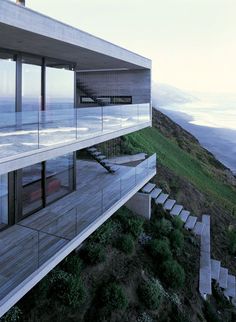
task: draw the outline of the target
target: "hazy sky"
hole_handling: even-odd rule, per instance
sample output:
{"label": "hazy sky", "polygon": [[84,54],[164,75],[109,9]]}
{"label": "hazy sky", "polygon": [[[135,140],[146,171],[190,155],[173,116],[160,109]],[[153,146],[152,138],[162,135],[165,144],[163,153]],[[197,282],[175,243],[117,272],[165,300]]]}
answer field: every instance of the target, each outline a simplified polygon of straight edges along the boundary
{"label": "hazy sky", "polygon": [[153,59],[153,77],[154,81],[167,83],[183,89],[199,91],[222,92],[236,92],[236,0],[26,0],[26,6],[41,12],[103,38]]}

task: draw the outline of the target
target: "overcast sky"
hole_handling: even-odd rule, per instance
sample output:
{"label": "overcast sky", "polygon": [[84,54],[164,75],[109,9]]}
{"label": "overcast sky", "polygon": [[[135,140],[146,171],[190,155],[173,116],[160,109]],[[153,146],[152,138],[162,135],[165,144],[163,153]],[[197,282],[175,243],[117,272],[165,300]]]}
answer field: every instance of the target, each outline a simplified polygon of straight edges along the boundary
{"label": "overcast sky", "polygon": [[182,89],[198,91],[215,92],[236,92],[236,0],[26,0],[26,6],[41,12],[122,46],[153,59],[153,80],[173,85]]}

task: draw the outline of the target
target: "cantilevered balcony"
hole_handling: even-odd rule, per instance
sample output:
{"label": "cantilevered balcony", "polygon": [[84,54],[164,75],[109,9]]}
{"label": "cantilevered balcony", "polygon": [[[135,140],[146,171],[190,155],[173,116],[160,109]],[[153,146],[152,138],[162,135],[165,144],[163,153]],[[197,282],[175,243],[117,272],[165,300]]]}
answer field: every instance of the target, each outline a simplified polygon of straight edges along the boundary
{"label": "cantilevered balcony", "polygon": [[156,174],[156,156],[155,154],[135,166],[119,165],[119,169],[114,174],[110,174],[96,162],[83,160],[77,161],[77,190],[69,195],[25,219],[13,226],[0,233],[0,317],[52,269],[72,251],[77,247],[94,231],[125,203]]}
{"label": "cantilevered balcony", "polygon": [[151,125],[151,117],[150,104],[134,104],[128,105],[67,109],[53,109],[45,111],[35,112],[1,113],[0,124],[0,174],[21,168],[40,161],[47,160],[49,151],[50,158],[84,148],[143,128]]}

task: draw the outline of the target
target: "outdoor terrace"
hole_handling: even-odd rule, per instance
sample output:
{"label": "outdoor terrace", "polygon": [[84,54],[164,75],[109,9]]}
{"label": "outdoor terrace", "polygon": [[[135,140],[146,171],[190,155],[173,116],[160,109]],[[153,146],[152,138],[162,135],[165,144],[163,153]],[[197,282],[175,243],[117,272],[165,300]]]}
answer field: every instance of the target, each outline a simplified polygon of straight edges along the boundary
{"label": "outdoor terrace", "polygon": [[156,156],[155,154],[135,166],[119,165],[119,169],[113,174],[108,173],[105,169],[95,162],[91,161],[81,160],[77,160],[77,190],[49,206],[23,220],[17,224],[0,233],[0,317],[22,297],[52,269],[72,251],[77,247],[94,231],[125,203],[156,174]]}

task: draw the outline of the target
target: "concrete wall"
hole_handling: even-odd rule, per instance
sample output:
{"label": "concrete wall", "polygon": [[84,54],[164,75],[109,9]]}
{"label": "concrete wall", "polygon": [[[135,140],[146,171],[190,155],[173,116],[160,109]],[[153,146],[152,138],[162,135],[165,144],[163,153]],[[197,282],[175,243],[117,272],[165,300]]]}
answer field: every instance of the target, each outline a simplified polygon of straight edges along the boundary
{"label": "concrete wall", "polygon": [[141,216],[149,220],[150,220],[151,216],[151,196],[148,194],[138,192],[125,204],[127,208]]}
{"label": "concrete wall", "polygon": [[[85,72],[81,72],[77,73],[77,80],[89,88],[93,92],[95,96],[132,96],[132,104],[143,103],[150,103],[151,97],[151,75],[150,70],[129,70],[119,71],[115,71],[103,71]],[[80,104],[80,95],[85,95],[80,89],[77,93],[77,98],[78,106],[94,106],[91,104]]]}

